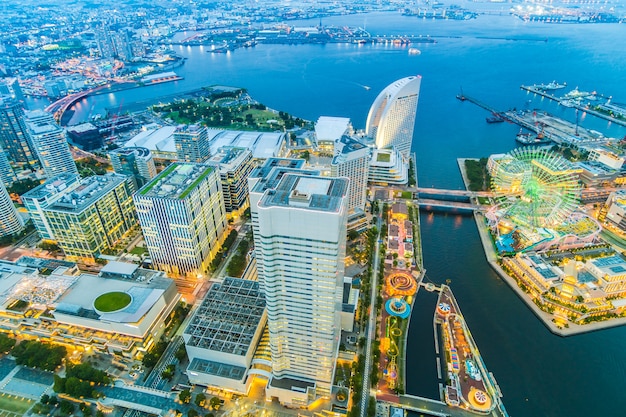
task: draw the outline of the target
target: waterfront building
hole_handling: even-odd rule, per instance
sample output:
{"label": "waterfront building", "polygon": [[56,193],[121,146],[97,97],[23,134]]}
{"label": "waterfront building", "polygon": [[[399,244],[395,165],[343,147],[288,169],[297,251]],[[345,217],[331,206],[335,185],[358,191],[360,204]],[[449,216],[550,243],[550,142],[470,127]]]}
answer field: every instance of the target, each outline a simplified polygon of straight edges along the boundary
{"label": "waterfront building", "polygon": [[152,154],[154,159],[166,161],[175,161],[177,158],[176,148],[173,135],[177,128],[174,126],[166,126],[160,127],[155,124],[142,126],[141,131],[127,142],[123,147],[140,147],[147,148]]}
{"label": "waterfront building", "polygon": [[255,237],[255,248],[260,255],[256,261],[264,266],[258,269],[264,283],[268,315],[269,340],[272,362],[272,377],[267,384],[266,393],[268,398],[277,397],[281,403],[297,406],[307,405],[321,396],[328,396],[332,385],[341,329],[341,307],[343,288],[347,216],[346,203],[349,179],[312,176],[289,172],[283,176],[274,188],[266,190],[257,205],[258,233]]}
{"label": "waterfront building", "polygon": [[577,170],[578,177],[582,183],[589,187],[600,187],[617,179],[620,171],[613,169],[602,163],[595,161],[579,161],[572,164],[573,168]]}
{"label": "waterfront building", "polygon": [[421,76],[411,76],[397,80],[382,90],[373,103],[368,114],[366,125],[366,134],[373,138],[378,149],[383,149],[395,146],[404,159],[408,161],[410,155],[417,107],[421,81]]}
{"label": "waterfront building", "polygon": [[612,170],[620,170],[624,163],[625,159],[623,155],[618,155],[611,150],[602,148],[594,148],[590,150],[588,160],[597,162],[601,164]]}
{"label": "waterfront building", "polygon": [[50,113],[40,110],[36,110],[25,113],[26,121],[27,133],[44,171],[46,177],[50,178],[65,172],[70,173],[78,173],[76,165],[70,151],[65,131],[58,125]]}
{"label": "waterfront building", "polygon": [[408,182],[408,160],[404,159],[398,150],[394,147],[390,149],[374,149],[370,160],[368,181],[371,183],[385,185],[406,185]]}
{"label": "waterfront building", "polygon": [[[180,298],[174,281],[158,271],[142,269],[136,265],[119,263],[113,268],[104,267],[102,271],[108,271],[105,277],[89,273],[81,273],[75,266],[60,266],[51,271],[39,273],[38,268],[0,260],[0,331],[25,340],[35,340],[67,347],[70,352],[76,350],[118,355],[135,360],[159,340]],[[108,312],[98,310],[96,301],[99,297],[118,292],[128,294],[128,304],[118,311]]]}
{"label": "waterfront building", "polygon": [[72,126],[67,128],[67,133],[70,140],[78,147],[87,151],[97,149],[103,146],[103,137],[97,127],[91,123],[84,123]]}
{"label": "waterfront building", "polygon": [[0,146],[3,148],[11,162],[18,166],[33,169],[37,169],[39,166],[37,155],[27,133],[24,117],[24,110],[22,104],[18,101],[10,96],[0,96]]}
{"label": "waterfront building", "polygon": [[63,173],[55,177],[50,178],[44,183],[30,190],[22,195],[21,198],[38,233],[43,240],[56,241],[53,231],[48,222],[45,215],[44,210],[65,195],[71,192],[80,185],[80,175],[73,173]]}
{"label": "waterfront building", "polygon": [[[305,170],[306,160],[302,159],[278,158],[268,158],[264,164],[254,169],[248,178],[249,200],[251,215],[251,223],[256,247],[258,247],[256,238],[260,235],[259,224],[258,203],[266,191],[274,188],[286,173],[300,173],[303,175],[320,175],[319,171]],[[257,262],[258,279],[261,291],[264,291],[265,287],[263,282],[264,276],[262,270],[263,264],[260,260],[264,254],[259,251],[255,251]]]}
{"label": "waterfront building", "polygon": [[319,149],[332,151],[336,141],[341,139],[344,136],[353,134],[353,128],[349,118],[337,117],[320,116],[315,125],[316,142]]}
{"label": "waterfront building", "polygon": [[206,161],[210,155],[210,150],[208,133],[206,127],[199,125],[179,125],[176,129],[173,134],[177,156],[177,160],[183,162],[190,162],[201,163]]}
{"label": "waterfront building", "polygon": [[226,226],[226,218],[218,168],[212,165],[189,163],[173,163],[133,195],[139,221],[153,265],[158,269],[166,272],[174,277],[196,277],[207,272],[225,238]]}
{"label": "waterfront building", "polygon": [[118,242],[137,224],[132,199],[132,194],[135,190],[132,178],[123,175],[111,173],[104,175],[87,177],[80,180],[80,184],[71,190],[63,193],[63,195],[43,210],[44,214],[52,235],[65,254],[67,258],[73,261],[92,262],[102,254],[113,249]]}
{"label": "waterfront building", "polygon": [[0,145],[0,180],[4,183],[6,187],[10,187],[17,179],[17,177],[13,169],[10,164],[9,160],[5,151],[4,151]]}
{"label": "waterfront building", "polygon": [[[186,373],[191,383],[247,394],[253,378],[249,375],[253,357],[267,319],[264,294],[260,291],[258,282],[237,278],[226,277],[222,282],[217,282],[212,285],[183,332],[189,363]],[[254,370],[268,377],[270,372]],[[272,363],[266,360],[266,367]]]}
{"label": "waterfront building", "polygon": [[132,176],[136,182],[137,188],[140,188],[156,176],[157,173],[152,154],[147,148],[139,147],[126,147],[119,148],[109,152],[109,156],[114,170],[117,173]]}
{"label": "waterfront building", "polygon": [[2,181],[0,181],[0,237],[12,235],[21,232],[24,228],[24,224],[13,203]]}
{"label": "waterfront building", "polygon": [[254,167],[252,159],[252,153],[248,148],[234,147],[220,147],[217,152],[210,160],[212,163],[219,164],[219,170],[222,190],[226,214],[229,218],[241,216],[245,210],[249,207],[248,190],[248,177]]}

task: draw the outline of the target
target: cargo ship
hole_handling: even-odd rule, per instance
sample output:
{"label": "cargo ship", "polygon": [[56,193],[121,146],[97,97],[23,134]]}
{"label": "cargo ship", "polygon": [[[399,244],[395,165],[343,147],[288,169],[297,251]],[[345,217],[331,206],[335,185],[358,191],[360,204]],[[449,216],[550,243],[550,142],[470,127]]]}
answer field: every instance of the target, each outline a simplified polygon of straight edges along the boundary
{"label": "cargo ship", "polygon": [[162,73],[152,74],[144,77],[139,81],[145,85],[149,85],[181,80],[184,78],[179,76],[174,72],[164,72]]}

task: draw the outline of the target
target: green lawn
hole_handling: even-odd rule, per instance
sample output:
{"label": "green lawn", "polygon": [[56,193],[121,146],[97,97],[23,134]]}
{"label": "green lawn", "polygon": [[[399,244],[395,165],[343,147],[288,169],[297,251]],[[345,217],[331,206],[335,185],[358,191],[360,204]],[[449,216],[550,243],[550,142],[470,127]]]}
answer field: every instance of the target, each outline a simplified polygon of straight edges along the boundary
{"label": "green lawn", "polygon": [[100,295],[94,302],[94,307],[98,310],[102,312],[107,312],[116,311],[121,309],[127,306],[131,301],[131,296],[124,292],[111,292]]}
{"label": "green lawn", "polygon": [[10,395],[2,394],[0,397],[0,409],[12,412],[17,414],[24,415],[30,408],[33,404],[33,400],[18,397],[14,395]]}
{"label": "green lawn", "polygon": [[131,255],[132,254],[139,255],[147,254],[148,252],[148,251],[145,247],[141,247],[137,246],[130,250]]}
{"label": "green lawn", "polygon": [[389,153],[378,153],[377,156],[377,161],[380,162],[390,162],[391,156],[391,154]]}

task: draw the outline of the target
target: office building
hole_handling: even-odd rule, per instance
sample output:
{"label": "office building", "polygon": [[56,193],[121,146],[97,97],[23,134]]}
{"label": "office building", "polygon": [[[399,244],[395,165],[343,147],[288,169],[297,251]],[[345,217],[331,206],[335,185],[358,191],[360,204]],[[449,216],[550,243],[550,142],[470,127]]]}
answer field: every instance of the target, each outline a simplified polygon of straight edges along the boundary
{"label": "office building", "polygon": [[349,118],[338,117],[320,116],[315,125],[316,142],[319,149],[331,151],[333,150],[334,143],[345,135],[350,135],[354,132]]}
{"label": "office building", "polygon": [[347,136],[344,136],[335,142],[334,149],[334,156],[331,162],[331,177],[346,177],[350,179],[347,208],[349,212],[353,212],[359,208],[362,212],[365,207],[368,176],[371,151],[367,146],[356,140]]}
{"label": "office building", "polygon": [[132,198],[132,194],[135,190],[132,178],[122,175],[110,173],[105,175],[83,178],[78,186],[67,192],[43,210],[52,235],[69,260],[85,262],[94,262],[100,255],[113,249],[132,227],[137,224]]}
{"label": "office building", "polygon": [[189,362],[186,373],[191,383],[247,394],[252,380],[249,374],[254,354],[266,322],[265,299],[263,294],[259,289],[258,282],[237,278],[226,277],[222,282],[212,284],[201,304],[196,310],[183,334]]}
{"label": "office building", "polygon": [[21,103],[15,99],[9,96],[0,96],[0,145],[7,154],[10,161],[17,166],[33,169],[37,169],[39,166],[37,155],[27,133],[24,117],[24,110]]}
{"label": "office building", "polygon": [[219,171],[224,202],[227,218],[240,217],[249,206],[248,191],[248,178],[254,166],[252,160],[252,153],[248,148],[232,147],[223,147],[218,149],[217,153],[209,160],[213,163],[219,164]]}
{"label": "office building", "polygon": [[[52,270],[23,265],[21,257],[17,263],[0,260],[0,331],[10,334],[23,340],[36,340],[47,343],[65,346],[69,351],[88,351],[116,355],[130,359],[137,359],[159,340],[180,298],[174,281],[158,271],[142,269],[136,265],[117,262],[102,268],[106,276],[80,272],[75,265],[60,265]],[[117,311],[107,312],[98,310],[96,300],[105,298],[110,294],[116,295],[121,292],[128,295],[128,304]],[[53,265],[60,261],[39,260],[38,264]]]}
{"label": "office building", "polygon": [[56,122],[50,113],[40,110],[26,112],[25,118],[27,129],[27,133],[44,171],[46,177],[50,178],[63,173],[79,173],[69,148],[66,133]]}
{"label": "office building", "polygon": [[140,188],[157,175],[156,169],[152,154],[147,148],[139,147],[128,147],[126,148],[119,148],[108,153],[109,154],[113,168],[116,173],[132,176],[136,182],[137,188]]}
{"label": "office building", "polygon": [[24,226],[23,222],[16,209],[3,183],[0,180],[0,237],[12,235],[20,232],[23,230]]}
{"label": "office building", "polygon": [[409,76],[396,81],[385,88],[376,98],[369,111],[366,124],[366,134],[374,139],[376,148],[383,149],[395,146],[405,160],[408,160],[410,155],[421,80],[421,76]]}
{"label": "office building", "polygon": [[[251,216],[251,224],[256,243],[256,238],[260,233],[259,228],[258,203],[266,191],[274,188],[286,173],[300,173],[303,175],[320,175],[319,171],[307,170],[303,170],[306,163],[305,159],[273,158],[268,158],[264,164],[254,169],[251,173],[248,179],[249,196]],[[258,261],[264,254],[259,251],[255,251],[257,262],[257,277],[261,291],[265,289],[263,280],[264,276],[262,271],[263,267],[263,263]]]}
{"label": "office building", "polygon": [[255,248],[261,255],[256,261],[263,264],[262,270],[268,313],[269,340],[272,360],[272,376],[266,388],[267,398],[277,397],[281,403],[304,407],[322,396],[328,396],[332,385],[341,329],[341,308],[343,289],[347,215],[346,204],[348,189],[348,180],[344,178],[331,178],[290,173],[283,176],[275,188],[267,190],[257,204],[258,218],[258,233],[255,237]]}
{"label": "office building", "polygon": [[184,163],[173,163],[133,196],[139,221],[153,265],[158,269],[166,272],[173,277],[196,277],[207,272],[225,237],[226,225],[226,218],[218,167],[206,164]]}
{"label": "office building", "polygon": [[65,195],[71,192],[80,185],[80,175],[73,173],[64,173],[54,177],[50,178],[44,183],[28,191],[21,196],[22,201],[28,211],[30,217],[40,237],[44,240],[55,241],[52,229],[47,221],[44,210]]}
{"label": "office building", "polygon": [[208,132],[206,127],[198,125],[179,125],[176,129],[173,134],[176,152],[178,161],[200,163],[204,162],[210,157],[210,150]]}
{"label": "office building", "polygon": [[0,181],[2,181],[6,187],[10,187],[17,179],[17,177],[13,169],[10,164],[8,157],[4,150],[0,146]]}

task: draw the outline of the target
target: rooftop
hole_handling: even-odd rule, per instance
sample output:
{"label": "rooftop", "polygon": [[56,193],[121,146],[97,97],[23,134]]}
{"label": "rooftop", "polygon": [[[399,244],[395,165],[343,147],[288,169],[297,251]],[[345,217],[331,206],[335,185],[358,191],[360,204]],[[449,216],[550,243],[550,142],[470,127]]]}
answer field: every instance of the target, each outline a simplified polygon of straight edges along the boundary
{"label": "rooftop", "polygon": [[144,147],[128,147],[120,148],[110,151],[109,154],[114,154],[127,156],[130,155],[134,155],[140,157],[146,158],[150,156],[150,150]]}
{"label": "rooftop", "polygon": [[267,191],[258,205],[267,207],[272,206],[295,207],[306,208],[311,210],[337,212],[340,210],[342,198],[347,194],[348,180],[344,178],[331,178],[315,176],[309,176],[304,173],[284,175],[274,190]]}
{"label": "rooftop", "polygon": [[208,175],[214,170],[214,167],[206,164],[188,163],[173,163],[140,189],[138,192],[141,196],[152,198],[158,198],[183,199]]}
{"label": "rooftop", "polygon": [[250,177],[253,178],[266,178],[275,167],[296,169],[300,169],[304,167],[306,160],[302,159],[280,158],[273,157],[267,159],[264,164],[256,168],[251,172]]}
{"label": "rooftop", "polygon": [[236,278],[227,277],[222,283],[214,283],[209,290],[184,333],[187,337],[187,345],[214,351],[243,356],[247,354],[258,327],[261,323],[265,308],[265,299],[263,294],[259,289],[258,282]]}
{"label": "rooftop", "polygon": [[108,174],[88,177],[84,178],[80,181],[80,185],[69,192],[64,194],[60,199],[48,207],[47,210],[70,212],[80,212],[95,203],[106,194],[119,185],[126,181],[127,176],[119,174],[109,173]]}
{"label": "rooftop", "polygon": [[167,126],[159,128],[155,127],[149,127],[144,130],[128,141],[124,146],[125,148],[132,147],[143,147],[152,150],[175,153],[176,152],[175,143],[173,138],[173,134],[176,129],[176,126]]}
{"label": "rooftop", "polygon": [[216,362],[198,358],[194,358],[187,368],[187,371],[193,373],[193,372],[202,373],[235,380],[242,380],[245,375],[247,369],[244,367]]}
{"label": "rooftop", "polygon": [[350,118],[321,116],[315,124],[315,132],[318,141],[334,141],[340,138],[348,132],[351,127]]}
{"label": "rooftop", "polygon": [[132,276],[136,272],[139,267],[135,264],[125,262],[113,261],[109,261],[100,271],[100,275],[109,275]]}
{"label": "rooftop", "polygon": [[220,165],[220,171],[232,171],[243,162],[247,155],[251,153],[247,148],[225,146],[218,149],[217,153],[208,160]]}
{"label": "rooftop", "polygon": [[21,198],[26,198],[39,199],[52,197],[65,190],[71,185],[79,181],[80,178],[78,174],[68,173],[63,173],[49,179],[44,183],[23,194]]}

